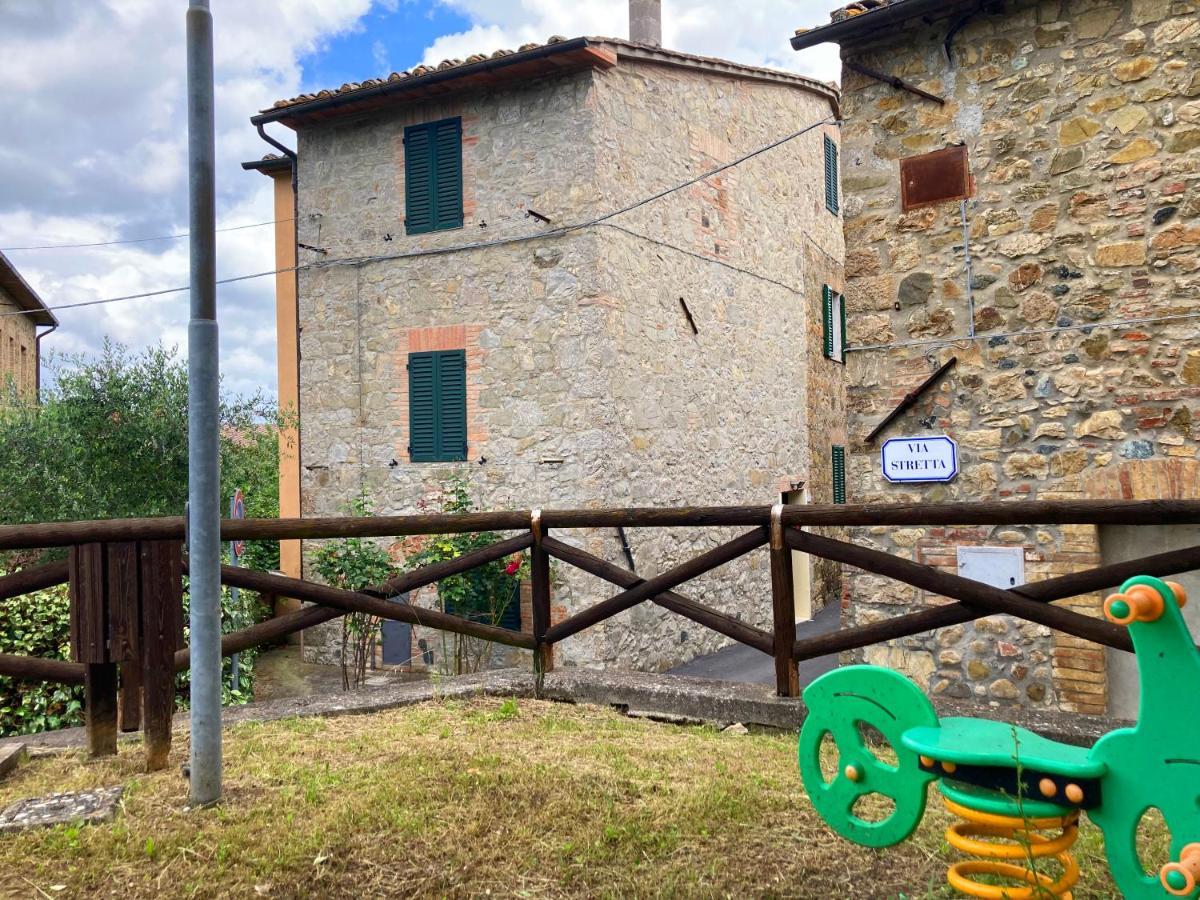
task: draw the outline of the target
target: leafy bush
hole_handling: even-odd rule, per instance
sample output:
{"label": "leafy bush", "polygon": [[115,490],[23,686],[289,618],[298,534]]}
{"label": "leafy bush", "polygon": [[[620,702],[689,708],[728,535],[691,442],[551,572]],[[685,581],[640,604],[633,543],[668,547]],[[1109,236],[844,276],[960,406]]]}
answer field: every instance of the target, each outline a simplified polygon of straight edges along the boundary
{"label": "leafy bush", "polygon": [[[519,554],[507,560],[496,560],[459,575],[448,577],[437,583],[439,605],[443,611],[488,624],[499,625],[512,604],[519,603],[519,585],[528,568],[528,554]],[[407,570],[454,559],[497,542],[501,537],[492,531],[431,536],[403,562]],[[488,642],[455,634],[448,644],[448,636],[442,632],[443,659],[451,659],[455,673],[479,671],[489,661],[492,645]],[[442,511],[448,513],[469,513],[475,508],[465,478],[454,475],[443,492]]]}
{"label": "leafy bush", "polygon": [[[64,585],[21,597],[0,601],[0,653],[63,660],[70,660],[69,629],[69,599],[68,588]],[[0,676],[0,736],[31,733],[76,725],[82,722],[83,687],[43,682],[28,682]]]}
{"label": "leafy bush", "polygon": [[[397,571],[387,550],[375,542],[358,538],[348,538],[325,542],[314,554],[314,568],[320,577],[332,586],[348,590],[357,591],[370,586],[382,584],[396,575]],[[342,617],[342,643],[341,664],[344,689],[363,685],[370,653],[379,632],[381,620],[368,614],[355,612]],[[362,497],[348,505],[347,512],[360,518],[372,515],[372,505],[366,497]]]}

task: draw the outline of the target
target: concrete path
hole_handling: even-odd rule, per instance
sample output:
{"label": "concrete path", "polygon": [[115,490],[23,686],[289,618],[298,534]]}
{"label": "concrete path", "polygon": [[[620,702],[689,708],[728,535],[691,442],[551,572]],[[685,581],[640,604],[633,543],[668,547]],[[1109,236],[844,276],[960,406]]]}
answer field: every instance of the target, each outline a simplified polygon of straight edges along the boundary
{"label": "concrete path", "polygon": [[[770,686],[647,673],[566,668],[546,674],[541,695],[544,699],[613,706],[626,711],[725,726],[732,723],[754,724],[794,731],[802,724],[806,710],[801,700],[775,697]],[[527,672],[509,669],[474,675],[389,685],[353,691],[276,700],[225,709],[222,722],[226,727],[247,721],[261,722],[293,717],[366,714],[432,701],[478,697],[533,697],[538,693],[533,675]],[[1086,746],[1111,729],[1129,724],[1104,718],[1040,709],[1019,709],[970,704],[938,698],[933,702],[941,716],[971,715],[1009,721],[1055,740]],[[76,728],[18,738],[0,739],[0,747],[23,741],[32,753],[84,746],[84,729]],[[187,713],[175,717],[176,740],[186,740]]]}
{"label": "concrete path", "polygon": [[[774,685],[775,681],[774,659],[754,648],[739,644],[735,644],[709,655],[700,657],[669,670],[667,674],[741,683]],[[805,637],[837,631],[840,626],[840,607],[836,604],[829,604],[817,613],[812,620],[797,624],[797,637]],[[802,662],[799,666],[799,680],[802,688],[823,674],[837,667],[839,663],[837,653]]]}

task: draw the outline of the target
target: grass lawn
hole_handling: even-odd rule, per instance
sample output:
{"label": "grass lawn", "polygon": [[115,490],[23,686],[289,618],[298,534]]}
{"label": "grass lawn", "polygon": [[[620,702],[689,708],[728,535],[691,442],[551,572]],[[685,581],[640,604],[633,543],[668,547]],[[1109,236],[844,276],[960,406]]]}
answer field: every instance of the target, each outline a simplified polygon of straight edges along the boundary
{"label": "grass lawn", "polygon": [[[609,709],[542,702],[483,699],[469,702],[431,703],[376,715],[299,719],[239,726],[225,733],[225,802],[215,810],[185,811],[186,783],[178,771],[186,756],[185,735],[178,735],[168,771],[144,775],[140,746],[125,744],[116,758],[88,763],[79,752],[33,760],[0,784],[0,805],[46,793],[126,783],[124,810],[113,823],[0,835],[0,895],[24,897],[120,896],[127,897],[632,896],[950,897],[943,871],[953,856],[940,837],[948,818],[935,801],[914,840],[882,852],[847,844],[823,826],[802,790],[795,759],[795,736],[777,733],[736,734],[629,719]],[[1084,875],[1075,898],[1116,896],[1103,861],[1098,833],[1088,825],[1077,848]]]}

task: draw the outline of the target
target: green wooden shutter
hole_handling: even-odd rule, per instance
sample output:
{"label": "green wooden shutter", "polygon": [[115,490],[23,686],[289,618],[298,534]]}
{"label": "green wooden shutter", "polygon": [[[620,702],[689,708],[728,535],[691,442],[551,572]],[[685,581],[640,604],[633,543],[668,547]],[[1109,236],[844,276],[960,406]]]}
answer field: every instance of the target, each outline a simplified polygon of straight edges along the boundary
{"label": "green wooden shutter", "polygon": [[461,131],[461,118],[433,123],[436,166],[434,230],[439,230],[463,227],[463,197]]}
{"label": "green wooden shutter", "polygon": [[405,155],[405,172],[406,234],[417,234],[434,230],[434,164],[432,132],[425,126],[413,126],[405,129],[404,139]]}
{"label": "green wooden shutter", "polygon": [[824,138],[825,201],[827,209],[835,215],[839,213],[838,156],[838,148],[836,144],[827,134]]}
{"label": "green wooden shutter", "polygon": [[405,128],[404,136],[405,156],[405,172],[406,234],[417,234],[452,228],[461,228],[463,224],[463,199],[461,118],[454,118]]}
{"label": "green wooden shutter", "polygon": [[409,458],[413,462],[461,461],[467,459],[466,371],[465,350],[412,353],[408,359],[409,393]]}
{"label": "green wooden shutter", "polygon": [[437,355],[438,395],[438,461],[466,460],[467,456],[466,364],[464,350],[441,351]]}
{"label": "green wooden shutter", "polygon": [[823,343],[823,353],[826,359],[832,359],[834,354],[834,337],[833,292],[829,285],[823,285],[822,290]]}
{"label": "green wooden shutter", "polygon": [[437,402],[436,353],[412,353],[408,358],[409,402],[409,457],[412,462],[428,462],[437,460]]}
{"label": "green wooden shutter", "polygon": [[834,504],[846,504],[846,498],[845,447],[834,445],[832,449],[832,478],[833,500]]}

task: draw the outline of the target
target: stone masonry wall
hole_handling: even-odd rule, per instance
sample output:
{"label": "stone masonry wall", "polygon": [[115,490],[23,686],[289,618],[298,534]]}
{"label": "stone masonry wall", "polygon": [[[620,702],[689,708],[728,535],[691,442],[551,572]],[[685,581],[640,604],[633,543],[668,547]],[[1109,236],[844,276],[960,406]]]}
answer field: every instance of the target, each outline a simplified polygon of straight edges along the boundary
{"label": "stone masonry wall", "polygon": [[[0,318],[0,403],[4,400],[10,385],[22,396],[31,397],[36,389],[37,369],[36,327],[30,315],[7,315]],[[22,309],[4,290],[0,288],[0,312],[18,312]]]}
{"label": "stone masonry wall", "polygon": [[[366,489],[381,515],[431,507],[451,471],[467,476],[482,508],[509,508],[775,502],[786,483],[810,479],[804,371],[812,322],[804,233],[840,255],[840,222],[815,216],[821,183],[807,183],[820,135],[742,168],[720,185],[710,182],[611,222],[660,242],[609,227],[441,256],[307,270],[300,279],[303,514],[335,514],[347,499]],[[558,226],[591,218],[712,168],[721,154],[731,158],[830,113],[828,101],[799,90],[624,61],[609,72],[582,73],[300,132],[300,238],[336,259],[540,233],[550,227],[524,215],[533,208]],[[448,348],[453,344],[468,350],[469,462],[413,465],[407,461],[406,357],[411,347]],[[403,126],[451,115],[464,117],[465,228],[412,238],[403,235]],[[720,637],[645,605],[557,647],[560,663],[666,667],[722,645]],[[686,587],[686,593],[761,625],[770,623],[769,581],[764,551]],[[639,574],[657,573],[716,543],[723,535],[629,530]],[[617,590],[559,565],[554,594],[556,618],[604,598]],[[602,530],[558,535],[624,565],[616,533]],[[692,334],[679,298],[691,311],[700,333]]]}
{"label": "stone masonry wall", "polygon": [[[1040,0],[1009,0],[1002,14],[974,16],[954,40],[954,66],[948,65],[942,47],[949,21],[915,22],[872,45],[843,46],[843,58],[898,76],[947,100],[943,107],[845,70],[843,147],[849,325],[850,354],[851,502],[1074,498],[1111,495],[1107,473],[1159,483],[1152,468],[1195,458],[1200,395],[1200,318],[1114,324],[1128,320],[1200,314],[1200,3],[1195,0]],[[1099,647],[998,617],[867,651],[865,658],[902,667],[936,693],[1002,703],[1046,704],[1087,712],[1105,712],[1105,659]],[[958,544],[1001,544],[1024,547],[1029,581],[1075,571],[1100,561],[1095,529],[1030,525],[1026,528],[870,530],[855,536],[881,548],[953,570]],[[881,476],[878,449],[861,442],[874,425],[951,355],[959,361],[948,377],[880,438],[946,432],[959,442],[961,475],[947,486],[889,485]],[[901,213],[898,159],[965,142],[977,188],[967,208],[974,277],[964,278],[963,229],[957,202]],[[853,620],[870,621],[941,600],[859,573],[848,582]],[[973,292],[975,340],[961,340],[969,331],[967,291]],[[1075,607],[1097,615],[1099,597],[1076,600]]]}

